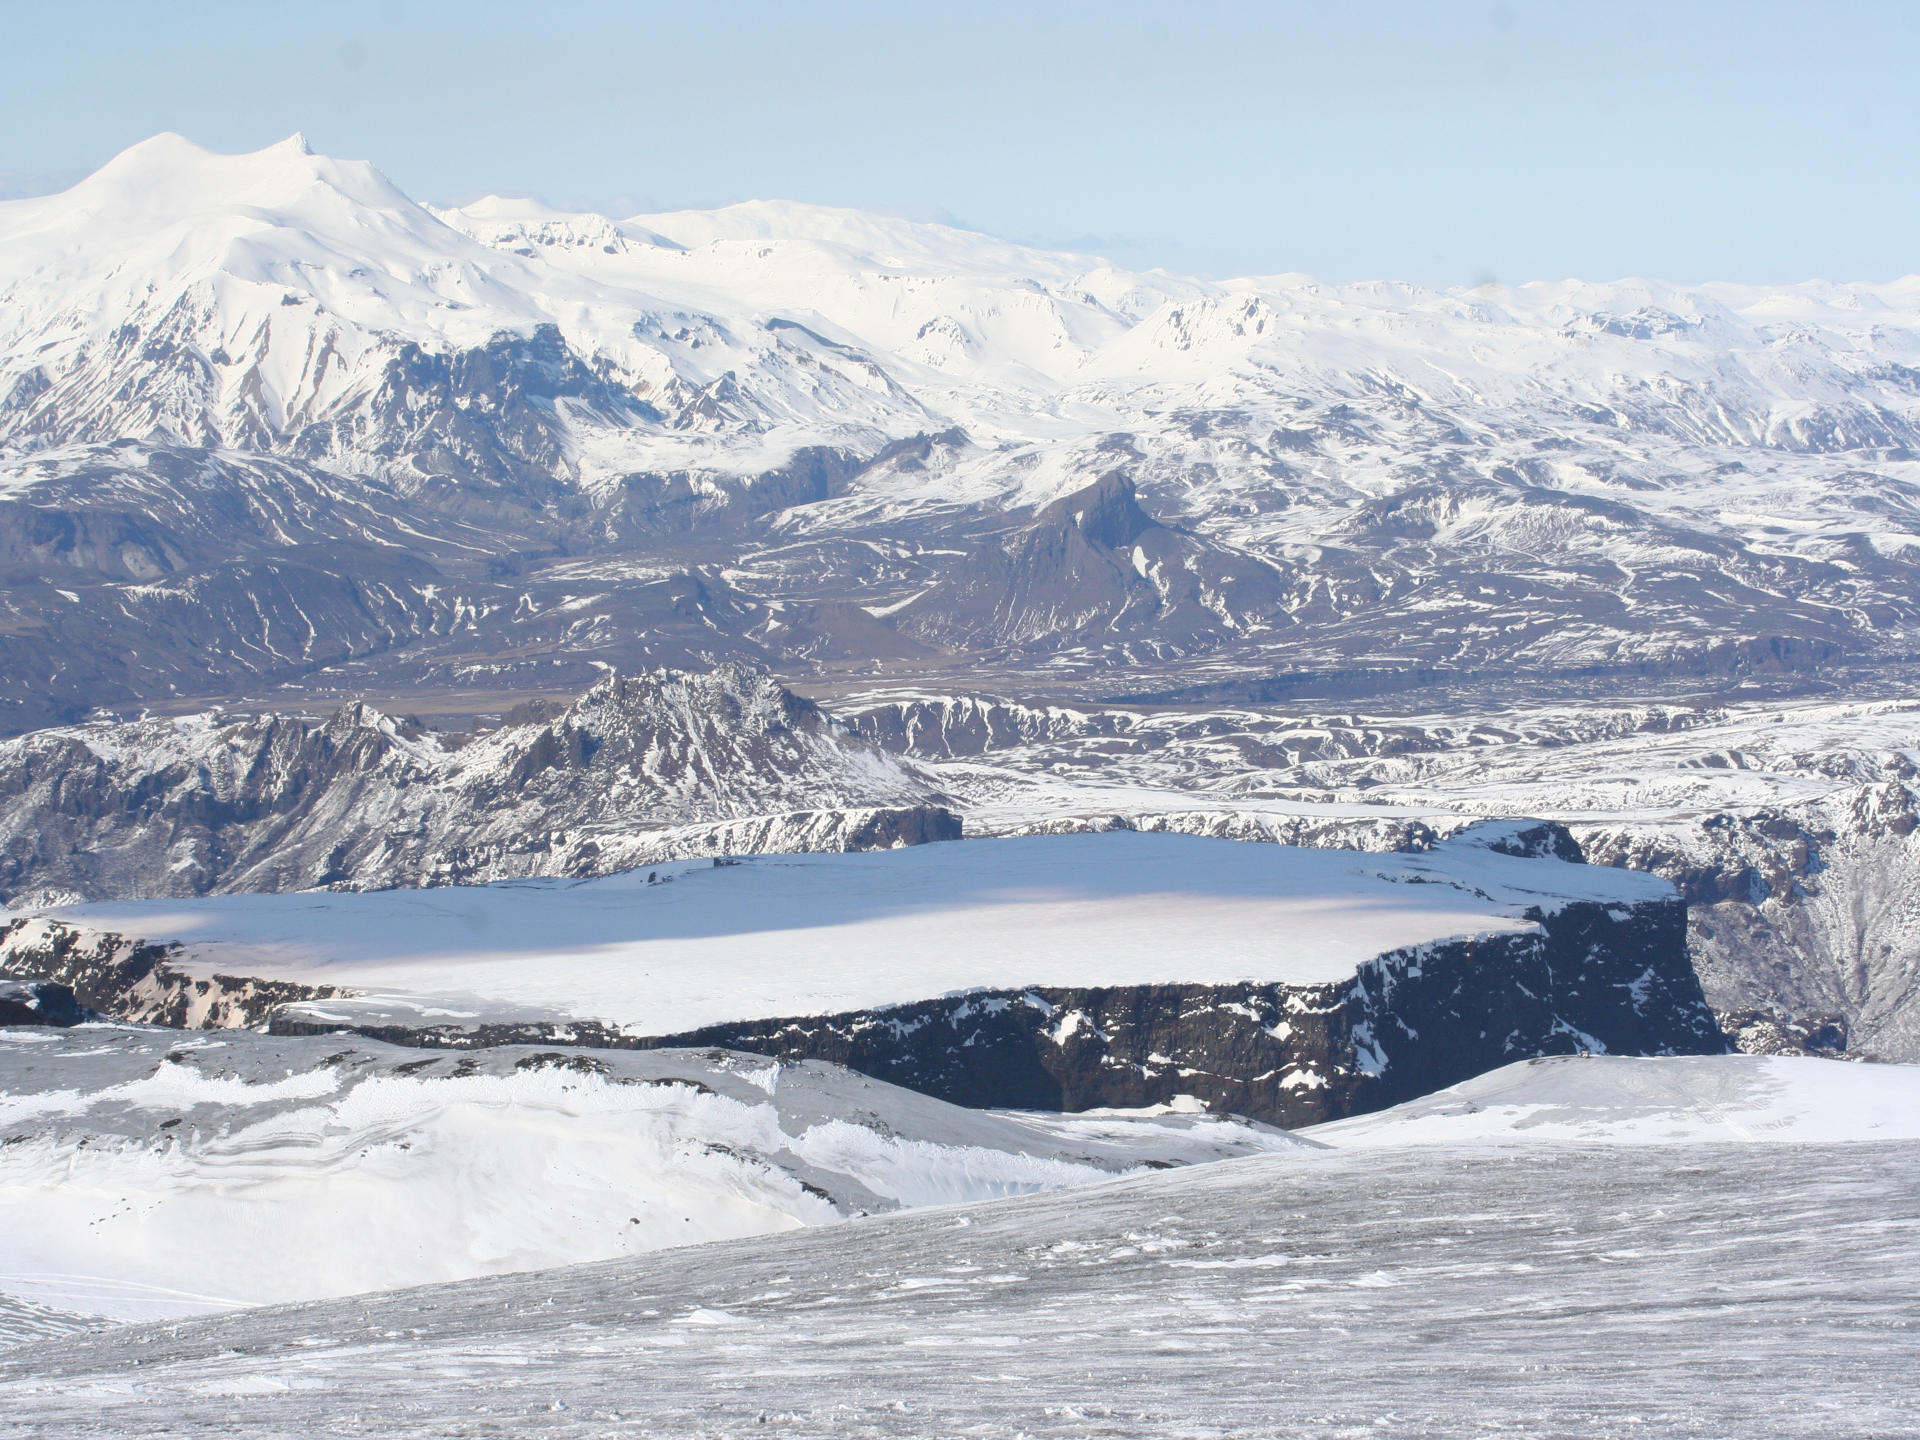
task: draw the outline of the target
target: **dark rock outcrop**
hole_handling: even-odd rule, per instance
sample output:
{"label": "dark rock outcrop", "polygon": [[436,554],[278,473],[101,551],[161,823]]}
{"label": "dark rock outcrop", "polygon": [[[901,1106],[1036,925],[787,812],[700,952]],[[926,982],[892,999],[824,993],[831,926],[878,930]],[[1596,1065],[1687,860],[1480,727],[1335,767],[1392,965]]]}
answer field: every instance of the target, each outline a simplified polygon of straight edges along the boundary
{"label": "dark rock outcrop", "polygon": [[1581,902],[1537,918],[1539,932],[1441,942],[1386,954],[1362,966],[1352,981],[1335,985],[1142,986],[973,993],[878,1011],[711,1027],[656,1043],[717,1045],[778,1056],[829,1060],[953,1102],[981,1106],[1074,1110],[1155,1105],[1192,1095],[1214,1109],[1292,1127],[1379,1109],[1531,1056],[1568,1053],[1721,1054],[1729,1048],[1686,958],[1684,906],[1671,902],[1620,909]]}
{"label": "dark rock outcrop", "polygon": [[1014,652],[1152,640],[1152,655],[1206,649],[1233,637],[1291,624],[1284,607],[1285,583],[1273,566],[1246,554],[1157,523],[1139,505],[1132,480],[1118,470],[1038,511],[1030,525],[1002,544],[986,546],[902,611],[898,621],[905,632],[941,645],[1002,648]]}
{"label": "dark rock outcrop", "polygon": [[280,1008],[294,1001],[323,1000],[342,993],[335,987],[218,974],[203,979],[186,974],[172,962],[179,948],[37,919],[23,918],[0,923],[0,983],[32,993],[38,1018],[10,1019],[0,999],[0,1024],[74,1024],[96,1016],[186,1029],[263,1028]]}
{"label": "dark rock outcrop", "polygon": [[[374,1039],[433,1048],[559,1043],[607,1048],[717,1046],[787,1059],[825,1059],[952,1102],[975,1106],[1075,1110],[1156,1105],[1189,1095],[1212,1109],[1293,1127],[1383,1108],[1520,1059],[1557,1053],[1717,1054],[1731,1049],[1687,960],[1685,906],[1677,900],[1622,906],[1580,901],[1533,915],[1537,930],[1438,942],[1392,952],[1361,965],[1351,981],[1329,984],[1155,985],[980,991],[873,1010],[723,1024],[669,1036],[635,1037],[603,1024],[500,1023],[461,1027],[355,1027]],[[274,1017],[275,1033],[320,1033],[336,1028],[293,1014]]]}
{"label": "dark rock outcrop", "polygon": [[50,982],[24,983],[12,980],[0,980],[0,1026],[45,1026],[70,1027],[92,1018],[92,1013],[78,1003],[71,987]]}

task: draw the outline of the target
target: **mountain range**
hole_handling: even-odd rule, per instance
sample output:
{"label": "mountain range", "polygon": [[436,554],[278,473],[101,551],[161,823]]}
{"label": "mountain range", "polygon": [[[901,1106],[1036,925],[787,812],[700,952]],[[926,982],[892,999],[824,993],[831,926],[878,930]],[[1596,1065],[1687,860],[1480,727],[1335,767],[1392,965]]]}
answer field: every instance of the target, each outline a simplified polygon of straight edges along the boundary
{"label": "mountain range", "polygon": [[967,230],[779,201],[614,220],[495,197],[448,210],[417,204],[371,165],[314,155],[298,137],[250,155],[217,155],[161,134],[62,194],[0,203],[0,664],[31,681],[0,696],[0,726],[21,731],[109,710],[370,697],[406,714],[501,714],[520,698],[577,696],[607,669],[751,661],[828,691],[877,676],[962,675],[1004,691],[1095,698],[1266,699],[1678,689],[1886,687],[1907,673],[1920,615],[1920,281],[1775,287],[1566,282],[1445,292],[1286,275],[1206,282],[1012,245]]}

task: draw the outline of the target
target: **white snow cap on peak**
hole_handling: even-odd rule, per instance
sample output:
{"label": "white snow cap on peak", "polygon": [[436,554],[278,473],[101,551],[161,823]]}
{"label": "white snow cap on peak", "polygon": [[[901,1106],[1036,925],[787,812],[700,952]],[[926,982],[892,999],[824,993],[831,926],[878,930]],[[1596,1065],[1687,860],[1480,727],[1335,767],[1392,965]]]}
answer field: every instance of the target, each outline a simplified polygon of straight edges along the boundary
{"label": "white snow cap on peak", "polygon": [[233,154],[213,151],[176,132],[162,132],[127,147],[86,178],[78,182],[68,193],[115,181],[170,179],[191,174],[221,174],[229,178],[290,171],[309,172],[315,167],[301,163],[316,158],[301,132],[260,150]]}
{"label": "white snow cap on peak", "polygon": [[[34,334],[55,315],[77,316],[80,329],[119,323],[150,310],[163,314],[190,285],[215,284],[223,307],[208,348],[259,328],[265,315],[287,343],[288,365],[308,344],[278,312],[290,293],[362,328],[434,337],[461,316],[460,344],[500,328],[523,327],[544,317],[524,295],[481,274],[488,257],[410,198],[370,162],[315,155],[299,133],[255,152],[215,153],[176,133],[161,133],[130,147],[64,193],[0,204],[0,334]],[[369,272],[390,277],[384,288],[352,278]]]}
{"label": "white snow cap on peak", "polygon": [[149,245],[167,226],[215,223],[236,231],[257,230],[264,225],[289,225],[323,232],[341,225],[350,213],[383,215],[415,229],[432,219],[371,163],[316,155],[299,132],[261,150],[237,154],[215,153],[178,134],[165,131],[128,148],[61,194],[0,203],[0,241],[71,231],[70,253],[113,255],[117,259]]}

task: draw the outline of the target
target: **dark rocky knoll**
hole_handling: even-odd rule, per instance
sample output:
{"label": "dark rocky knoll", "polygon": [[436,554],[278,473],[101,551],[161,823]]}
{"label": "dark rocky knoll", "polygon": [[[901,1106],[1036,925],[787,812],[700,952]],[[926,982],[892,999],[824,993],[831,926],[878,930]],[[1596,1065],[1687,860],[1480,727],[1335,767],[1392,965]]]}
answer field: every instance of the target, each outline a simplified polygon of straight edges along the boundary
{"label": "dark rocky knoll", "polygon": [[898,614],[899,628],[935,643],[994,654],[1081,646],[1149,660],[1218,648],[1223,643],[1294,624],[1286,609],[1287,579],[1270,564],[1155,521],[1140,507],[1133,480],[1119,469],[1043,508],[1011,538],[983,547]]}

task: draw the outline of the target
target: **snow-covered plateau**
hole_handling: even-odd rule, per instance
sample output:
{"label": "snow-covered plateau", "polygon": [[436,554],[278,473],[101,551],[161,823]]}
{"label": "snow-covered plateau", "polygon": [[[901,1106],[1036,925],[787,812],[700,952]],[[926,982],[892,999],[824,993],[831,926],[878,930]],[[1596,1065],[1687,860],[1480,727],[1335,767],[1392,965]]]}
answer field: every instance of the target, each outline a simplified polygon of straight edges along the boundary
{"label": "snow-covered plateau", "polygon": [[[246,975],[364,993],[379,1010],[472,1005],[471,1019],[532,1016],[600,1022],[640,1036],[671,1035],[719,1023],[885,1007],[970,990],[1263,982],[1313,986],[1350,980],[1359,965],[1384,953],[1465,937],[1536,932],[1538,913],[1581,900],[1624,910],[1674,898],[1656,877],[1498,853],[1484,845],[1457,843],[1412,856],[1238,844],[1185,836],[1112,833],[970,841],[861,854],[760,856],[723,866],[689,861],[592,881],[527,881],[480,886],[91,904],[41,912],[56,924],[182,947],[171,963],[193,976]],[[346,1018],[359,1003],[329,998],[299,1008],[319,1018]]]}
{"label": "snow-covered plateau", "polygon": [[1575,1052],[1716,1053],[1727,1048],[1686,956],[1683,905],[1661,878],[1561,859],[1565,832],[1517,822],[1486,822],[1416,854],[1289,846],[1127,831],[963,840],[878,851],[684,862],[587,881],[544,880],[376,891],[318,891],[60,906],[0,917],[0,976],[32,990],[18,1017],[52,1004],[193,1028],[264,1027],[282,1035],[347,1030],[404,1043],[464,1049],[516,1041],[620,1046],[719,1045],[785,1058],[823,1058],[960,1103],[1078,1109],[1198,1100],[1213,1109],[1291,1125],[1381,1107],[1529,1054]]}

